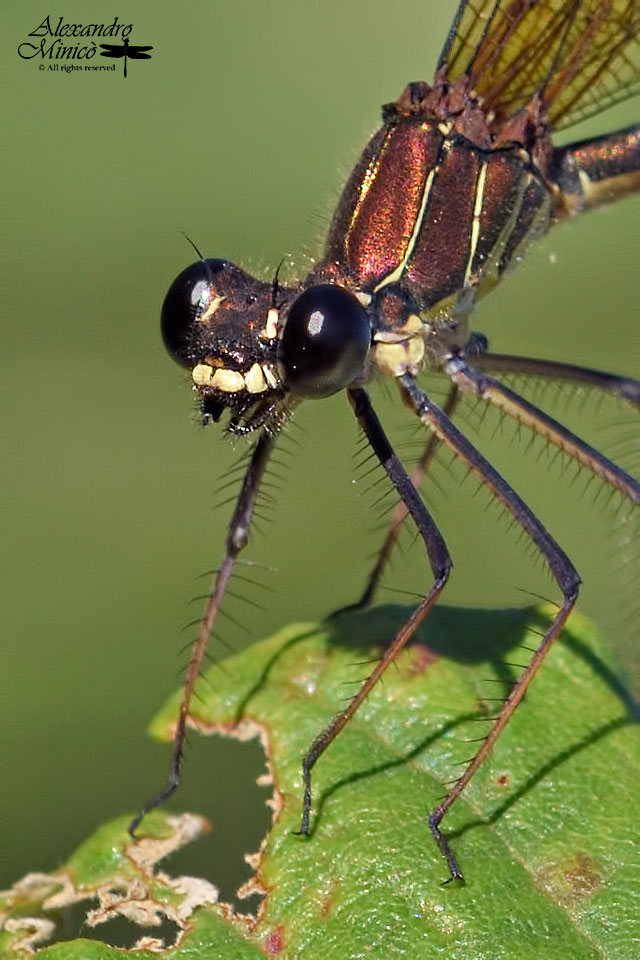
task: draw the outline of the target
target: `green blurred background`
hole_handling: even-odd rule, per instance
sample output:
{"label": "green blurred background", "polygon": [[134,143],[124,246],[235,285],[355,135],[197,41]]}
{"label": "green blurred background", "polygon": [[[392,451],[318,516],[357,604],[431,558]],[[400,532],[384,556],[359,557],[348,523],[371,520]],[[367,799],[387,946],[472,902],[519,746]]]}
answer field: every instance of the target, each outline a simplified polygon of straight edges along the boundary
{"label": "green blurred background", "polygon": [[[0,686],[1,771],[0,888],[30,869],[52,869],[103,819],[135,808],[164,782],[170,751],[147,740],[146,722],[176,683],[185,623],[199,611],[187,601],[207,588],[196,578],[220,560],[229,507],[214,511],[216,481],[244,449],[220,438],[220,428],[199,429],[185,377],[165,356],[158,332],[159,307],[169,282],[194,256],[179,232],[185,230],[208,255],[229,257],[269,277],[282,257],[290,254],[302,275],[319,248],[339,187],[386,103],[411,79],[429,78],[455,4],[450,0],[300,3],[292,0],[231,0],[109,4],[67,0],[56,10],[30,2],[5,8],[5,72],[10,81],[5,369],[8,470],[5,632]],[[226,624],[223,637],[237,649],[295,619],[311,620],[355,598],[363,583],[380,515],[354,468],[357,431],[344,396],[302,407],[294,453],[277,498],[274,522],[251,542],[248,558],[278,569],[262,577],[271,589],[248,594],[263,610],[236,603],[228,609],[248,627],[246,635]],[[475,326],[489,335],[495,349],[565,359],[619,372],[638,373],[638,197],[553,233],[477,312]],[[604,496],[592,507],[596,487],[535,453],[507,427],[495,434],[489,416],[478,442],[540,514],[578,565],[586,583],[581,606],[615,639],[628,663],[634,627],[628,622],[631,568],[616,569],[621,539]],[[192,738],[183,789],[169,806],[203,812],[213,820],[213,834],[172,866],[190,872],[201,871],[228,895],[248,871],[241,852],[255,849],[269,819],[254,778],[263,767],[258,747]],[[425,491],[457,563],[447,602],[503,606],[529,602],[522,588],[556,597],[552,584],[471,480],[460,486],[461,472],[435,468],[442,491],[429,483]],[[15,52],[48,13],[69,22],[133,22],[132,43],[153,45],[152,59],[109,74],[48,72]],[[632,455],[638,441],[630,413],[609,402],[571,403],[566,420],[599,446]],[[406,411],[375,387],[382,417],[410,462],[419,439]],[[410,547],[388,577],[389,585],[419,590],[427,580],[420,549]],[[615,128],[637,117],[637,104],[629,103],[571,133],[573,137]]]}

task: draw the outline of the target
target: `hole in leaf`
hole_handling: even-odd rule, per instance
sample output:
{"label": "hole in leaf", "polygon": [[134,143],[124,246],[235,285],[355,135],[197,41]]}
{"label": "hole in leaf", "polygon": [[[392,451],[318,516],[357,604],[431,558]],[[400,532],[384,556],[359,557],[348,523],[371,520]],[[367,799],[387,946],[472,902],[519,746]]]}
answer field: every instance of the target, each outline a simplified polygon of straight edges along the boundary
{"label": "hole in leaf", "polygon": [[142,927],[124,916],[117,915],[107,922],[94,927],[87,924],[86,919],[88,913],[100,905],[96,897],[80,901],[62,910],[58,910],[54,913],[48,912],[44,914],[56,924],[52,937],[42,944],[42,948],[58,943],[70,941],[79,938],[102,942],[111,946],[130,949],[143,936],[150,936],[163,941],[168,946],[172,946],[176,941],[181,928],[166,916],[158,927]]}
{"label": "hole in leaf", "polygon": [[204,877],[218,888],[220,901],[228,903],[241,913],[255,912],[261,900],[257,895],[240,901],[237,890],[254,875],[254,870],[246,863],[245,855],[255,853],[271,828],[272,812],[265,804],[271,795],[271,787],[259,787],[255,780],[266,772],[264,751],[258,739],[243,742],[218,736],[201,736],[191,730],[183,783],[179,797],[179,809],[196,811],[206,817],[211,825],[211,832],[198,838],[197,842],[186,846],[165,860],[164,864],[171,874]]}

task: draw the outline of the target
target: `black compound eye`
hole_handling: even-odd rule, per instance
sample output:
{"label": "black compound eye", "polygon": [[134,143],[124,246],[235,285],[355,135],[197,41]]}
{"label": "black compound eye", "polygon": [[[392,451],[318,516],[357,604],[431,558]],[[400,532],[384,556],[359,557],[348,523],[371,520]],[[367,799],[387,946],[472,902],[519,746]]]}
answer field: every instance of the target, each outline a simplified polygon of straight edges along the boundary
{"label": "black compound eye", "polygon": [[169,288],[163,303],[161,314],[161,328],[164,344],[171,357],[181,365],[189,367],[199,358],[194,357],[194,347],[197,342],[197,320],[206,310],[215,294],[214,284],[216,275],[228,265],[227,261],[219,259],[199,260],[182,271]]}
{"label": "black compound eye", "polygon": [[318,398],[328,396],[346,387],[363,372],[364,365],[371,342],[371,325],[365,310],[356,297],[342,287],[326,284],[311,287],[300,295],[291,305],[278,349],[278,358],[284,382],[291,391],[301,396]]}

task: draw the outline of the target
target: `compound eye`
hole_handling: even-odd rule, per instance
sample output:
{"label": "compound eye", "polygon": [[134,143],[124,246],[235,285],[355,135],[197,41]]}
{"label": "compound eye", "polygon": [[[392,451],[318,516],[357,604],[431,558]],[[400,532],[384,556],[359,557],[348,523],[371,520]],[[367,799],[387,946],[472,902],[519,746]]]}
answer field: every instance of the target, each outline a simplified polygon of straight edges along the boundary
{"label": "compound eye", "polygon": [[342,287],[328,284],[314,286],[302,293],[291,305],[278,349],[278,359],[283,379],[288,389],[301,396],[318,398],[328,396],[346,387],[363,373],[364,365],[371,343],[371,326],[367,313],[355,296]]}
{"label": "compound eye", "polygon": [[219,259],[199,260],[182,271],[169,288],[163,303],[161,314],[161,331],[165,346],[172,359],[184,366],[189,367],[198,361],[197,352],[198,335],[197,322],[206,311],[215,295],[215,277],[228,265],[227,261]]}

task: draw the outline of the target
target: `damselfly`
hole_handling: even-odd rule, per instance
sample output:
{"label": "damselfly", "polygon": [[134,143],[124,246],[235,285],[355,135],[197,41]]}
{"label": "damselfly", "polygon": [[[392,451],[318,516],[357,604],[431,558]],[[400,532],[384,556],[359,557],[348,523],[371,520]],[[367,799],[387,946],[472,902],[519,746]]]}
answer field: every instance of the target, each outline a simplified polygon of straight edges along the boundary
{"label": "damselfly", "polygon": [[[369,141],[349,178],[333,218],[322,259],[300,283],[261,282],[226,260],[202,258],[179,275],[167,293],[162,312],[162,335],[171,356],[189,370],[204,422],[218,421],[228,408],[231,434],[258,434],[228,531],[225,556],[217,572],[191,656],[178,719],[169,781],[130,824],[132,835],[146,813],[167,798],[178,786],[191,699],[209,638],[240,551],[246,544],[260,484],[281,429],[302,399],[320,399],[345,389],[359,424],[401,499],[359,605],[371,601],[402,522],[410,515],[423,542],[433,575],[428,591],[348,704],[314,740],[303,760],[304,797],[300,833],[309,833],[312,769],[431,610],[445,587],[452,564],[445,541],[416,487],[439,443],[459,457],[521,526],[546,561],[563,598],[551,623],[472,759],[428,820],[453,879],[463,875],[440,825],[443,818],[490,752],[576,603],[580,580],[572,562],[535,514],[452,422],[461,394],[474,394],[556,446],[636,505],[640,502],[640,484],[622,469],[502,382],[499,375],[515,373],[592,386],[640,408],[640,381],[564,363],[493,353],[484,335],[470,331],[469,320],[475,300],[489,291],[532,241],[555,224],[640,188],[640,125],[562,148],[554,146],[551,134],[640,90],[640,5],[637,0],[484,0],[460,4],[431,83],[410,82],[397,100],[384,107],[382,125]],[[375,376],[395,380],[403,400],[431,433],[417,471],[410,478],[392,448],[373,409],[366,386]],[[440,373],[449,386],[446,402],[438,407],[417,382],[422,371]]]}

